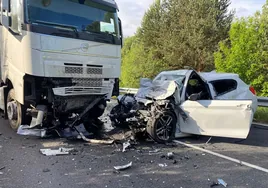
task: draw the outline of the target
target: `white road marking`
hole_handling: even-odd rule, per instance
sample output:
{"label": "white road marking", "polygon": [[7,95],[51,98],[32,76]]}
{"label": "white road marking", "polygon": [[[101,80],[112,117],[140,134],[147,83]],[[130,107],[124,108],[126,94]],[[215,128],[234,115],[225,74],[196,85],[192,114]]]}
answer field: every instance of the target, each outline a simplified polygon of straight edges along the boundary
{"label": "white road marking", "polygon": [[188,144],[180,141],[174,140],[173,142],[195,149],[212,155],[228,160],[239,164],[242,165],[258,170],[264,172],[268,173],[268,169],[252,164],[246,162],[233,158],[227,156],[214,152],[198,147],[191,144]]}

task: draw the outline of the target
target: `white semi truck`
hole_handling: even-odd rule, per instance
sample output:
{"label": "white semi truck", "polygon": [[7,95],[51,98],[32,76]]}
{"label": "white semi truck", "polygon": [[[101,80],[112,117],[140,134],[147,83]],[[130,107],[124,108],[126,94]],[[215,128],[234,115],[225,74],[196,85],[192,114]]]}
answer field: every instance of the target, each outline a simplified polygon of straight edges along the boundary
{"label": "white semi truck", "polygon": [[44,127],[63,127],[75,118],[88,126],[102,114],[106,105],[106,101],[119,93],[119,81],[121,62],[122,30],[121,22],[117,15],[118,9],[115,0],[0,0],[1,4],[0,49],[1,62],[0,73],[1,78],[0,97],[0,108],[5,112],[5,116],[9,121],[11,127],[16,131],[20,125],[40,125]]}

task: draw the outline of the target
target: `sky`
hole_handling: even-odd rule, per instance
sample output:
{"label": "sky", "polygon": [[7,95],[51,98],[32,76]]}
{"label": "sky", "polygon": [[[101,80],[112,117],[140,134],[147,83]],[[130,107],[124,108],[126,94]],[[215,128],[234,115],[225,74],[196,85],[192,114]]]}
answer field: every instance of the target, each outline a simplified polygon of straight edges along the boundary
{"label": "sky", "polygon": [[[119,7],[119,16],[122,20],[124,36],[132,36],[140,25],[143,16],[146,10],[147,10],[154,0],[116,0],[117,3]],[[252,15],[258,10],[261,10],[262,6],[265,4],[266,0],[232,0],[231,9],[235,9],[236,11],[236,17],[240,17]]]}

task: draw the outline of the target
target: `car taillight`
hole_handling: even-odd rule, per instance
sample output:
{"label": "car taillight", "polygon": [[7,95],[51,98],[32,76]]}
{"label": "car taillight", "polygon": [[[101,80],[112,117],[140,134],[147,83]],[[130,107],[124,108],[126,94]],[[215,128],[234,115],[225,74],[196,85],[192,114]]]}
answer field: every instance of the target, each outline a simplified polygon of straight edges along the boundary
{"label": "car taillight", "polygon": [[256,93],[255,89],[251,86],[250,85],[249,89],[255,96],[256,94]]}

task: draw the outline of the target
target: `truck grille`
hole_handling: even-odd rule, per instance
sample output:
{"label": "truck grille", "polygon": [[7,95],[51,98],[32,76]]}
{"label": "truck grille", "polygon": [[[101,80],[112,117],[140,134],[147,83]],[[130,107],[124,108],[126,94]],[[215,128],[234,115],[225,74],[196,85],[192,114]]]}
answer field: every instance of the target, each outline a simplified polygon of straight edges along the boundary
{"label": "truck grille", "polygon": [[92,74],[101,75],[103,71],[102,72],[102,68],[87,68],[87,74]]}
{"label": "truck grille", "polygon": [[88,87],[102,87],[102,79],[96,78],[73,78],[72,81],[73,85],[77,86]]}
{"label": "truck grille", "polygon": [[73,93],[78,94],[82,94],[80,95],[85,94],[91,93],[94,94],[101,93],[102,91],[102,89],[100,88],[84,88],[80,87],[82,88],[65,88],[65,93],[66,95],[71,94],[75,94]]}
{"label": "truck grille", "polygon": [[54,95],[59,96],[66,96],[89,95],[102,95],[109,94],[111,91],[111,87],[62,87],[60,88],[53,88],[53,91]]}
{"label": "truck grille", "polygon": [[83,67],[65,67],[65,73],[68,74],[83,74]]}
{"label": "truck grille", "polygon": [[103,73],[103,66],[97,65],[87,65],[87,67],[83,67],[83,65],[81,64],[72,64],[67,63],[63,64],[65,65],[65,73],[68,74],[83,74],[98,75],[102,75]]}

